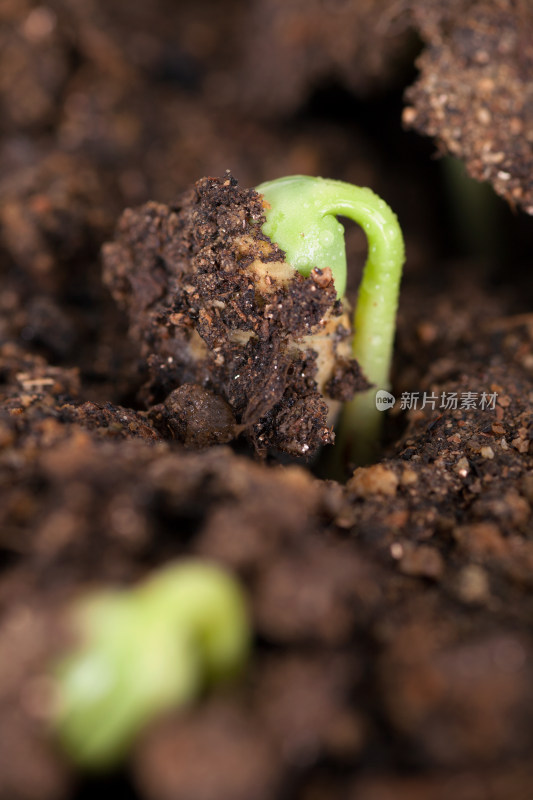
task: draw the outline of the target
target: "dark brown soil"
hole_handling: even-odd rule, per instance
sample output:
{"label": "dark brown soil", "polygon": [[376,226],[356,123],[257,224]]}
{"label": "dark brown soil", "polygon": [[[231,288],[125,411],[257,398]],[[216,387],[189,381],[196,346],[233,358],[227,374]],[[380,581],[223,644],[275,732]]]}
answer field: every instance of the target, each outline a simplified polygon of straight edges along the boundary
{"label": "dark brown soil", "polygon": [[[293,455],[313,457],[321,446],[335,441],[331,423],[328,427],[328,400],[346,401],[369,386],[355,361],[339,353],[350,337],[349,319],[336,295],[330,269],[315,269],[307,279],[292,271],[288,280],[281,280],[275,271],[286,270],[283,252],[260,231],[265,220],[262,197],[253,190],[241,190],[229,173],[224,179],[203,179],[172,207],[148,203],[137,211],[127,210],[120,221],[115,242],[104,245],[104,278],[118,303],[128,312],[131,338],[137,340],[149,379],[141,395],[149,406],[159,399],[165,402],[162,408],[152,408],[149,414],[177,439],[197,447],[233,440],[242,432],[252,442],[257,452],[265,455],[272,447]],[[324,319],[334,332],[331,375],[322,394],[317,382],[317,353],[309,339],[324,327]],[[202,432],[201,439],[189,432],[190,427]],[[185,390],[189,399],[188,411],[183,405]]]}
{"label": "dark brown soil", "polygon": [[469,173],[478,180],[489,180],[497,192],[512,204],[520,206],[529,214],[533,214],[533,181],[531,170],[533,143],[533,8],[527,0],[510,0],[488,1],[454,0],[450,3],[430,2],[414,10],[423,35],[430,45],[419,60],[421,77],[407,93],[407,98],[415,106],[404,109],[404,121],[418,130],[437,137],[442,149],[464,160]]}
{"label": "dark brown soil", "polygon": [[[491,106],[491,131],[513,191],[504,192],[497,173],[486,172],[499,192],[527,207],[532,154],[526,135],[532,77],[528,49],[521,47],[521,72],[502,50],[484,66],[474,54],[500,29],[523,34],[528,4],[478,2],[466,18],[463,3],[198,3],[53,0],[45,5],[12,0],[0,8],[0,277],[0,798],[7,800],[81,800],[106,791],[134,800],[530,800],[533,777],[533,347],[531,219],[498,208],[494,224],[499,244],[489,258],[459,249],[442,196],[446,189],[423,141],[400,131],[400,92],[412,77],[414,24],[429,46],[422,58],[423,75],[409,96],[408,118],[472,164],[478,141],[471,120],[481,122],[475,88],[490,68],[505,110]],[[263,212],[256,194],[247,189],[279,174],[318,173],[370,186],[390,200],[404,226],[408,253],[393,375],[396,406],[388,416],[379,463],[353,470],[345,486],[323,477],[325,459],[280,464],[266,454],[277,447],[294,454],[328,439],[326,412],[315,385],[312,358],[296,364],[287,344],[336,301],[325,275],[295,280],[281,296],[285,311],[265,324],[265,298],[248,294],[231,268],[220,278],[220,265],[235,262],[235,230]],[[50,737],[50,662],[65,645],[61,623],[72,596],[93,585],[128,585],[162,564],[190,553],[214,559],[238,575],[248,593],[254,628],[253,657],[241,682],[205,696],[189,710],[172,712],[145,731],[122,770],[100,779],[77,775]],[[462,100],[452,117],[458,148],[449,147],[449,107],[439,114],[442,81]],[[348,251],[355,268],[364,261],[366,243],[360,231],[348,231]],[[242,385],[230,389],[228,359],[250,369]],[[230,338],[236,329],[255,334],[245,355]],[[514,74],[507,106],[497,77],[508,69]],[[354,365],[341,364],[335,394],[348,376],[356,389]],[[194,330],[205,344],[200,361],[190,355]],[[524,121],[523,132],[507,127],[508,111]],[[252,262],[261,237],[240,258]],[[217,307],[217,294],[240,301]],[[99,254],[106,241],[104,276]]]}

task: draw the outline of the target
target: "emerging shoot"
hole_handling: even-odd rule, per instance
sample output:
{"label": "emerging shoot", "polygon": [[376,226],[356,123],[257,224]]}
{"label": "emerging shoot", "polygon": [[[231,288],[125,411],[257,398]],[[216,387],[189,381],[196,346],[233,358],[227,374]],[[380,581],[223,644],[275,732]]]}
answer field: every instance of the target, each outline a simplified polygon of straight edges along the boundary
{"label": "emerging shoot", "polygon": [[81,640],[78,649],[63,658],[54,668],[59,694],[55,725],[58,738],[73,761],[83,768],[97,770],[112,766],[124,756],[140,731],[162,712],[185,704],[196,698],[206,683],[215,683],[233,676],[242,668],[248,655],[250,634],[245,598],[241,589],[232,577],[219,567],[199,561],[188,561],[162,569],[139,586],[125,591],[101,591],[82,599],[74,610],[73,625]]}
{"label": "emerging shoot", "polygon": [[354,315],[352,353],[373,388],[359,394],[343,408],[339,432],[340,445],[349,457],[361,463],[370,460],[379,436],[381,418],[375,402],[376,390],[388,390],[400,281],[404,258],[403,237],[396,216],[387,204],[369,189],[357,187],[341,181],[296,175],[282,178],[261,184],[257,189],[266,201],[264,233],[286,253],[287,261],[303,275],[308,276],[314,267],[331,269],[338,296],[344,300],[347,267],[342,224],[337,221],[336,216],[347,217],[362,226],[368,240],[368,257],[364,268]]}

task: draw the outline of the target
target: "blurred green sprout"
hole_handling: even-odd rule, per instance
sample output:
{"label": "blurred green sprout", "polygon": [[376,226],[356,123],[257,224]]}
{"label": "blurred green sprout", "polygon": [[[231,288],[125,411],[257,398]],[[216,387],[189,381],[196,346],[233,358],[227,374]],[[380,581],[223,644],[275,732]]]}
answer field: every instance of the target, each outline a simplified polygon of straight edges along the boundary
{"label": "blurred green sprout", "polygon": [[81,598],[72,610],[71,622],[80,644],[59,660],[52,669],[59,694],[54,722],[56,736],[70,759],[83,769],[100,770],[112,767],[123,758],[138,735],[147,724],[164,712],[187,704],[196,698],[206,685],[218,683],[235,675],[243,668],[249,652],[250,628],[245,598],[242,589],[233,577],[215,564],[191,560],[162,568],[141,584],[128,590],[100,591]]}

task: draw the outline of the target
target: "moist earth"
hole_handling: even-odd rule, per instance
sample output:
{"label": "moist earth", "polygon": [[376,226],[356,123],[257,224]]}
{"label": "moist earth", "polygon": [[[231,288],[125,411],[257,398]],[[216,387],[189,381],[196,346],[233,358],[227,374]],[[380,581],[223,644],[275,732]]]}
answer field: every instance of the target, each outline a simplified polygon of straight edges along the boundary
{"label": "moist earth", "polygon": [[[129,315],[131,336],[139,342],[149,379],[141,395],[149,405],[162,399],[163,407],[150,413],[180,439],[197,446],[234,439],[242,432],[262,455],[274,448],[290,454],[312,457],[322,445],[334,442],[333,424],[335,417],[327,401],[346,401],[369,386],[356,361],[350,357],[350,324],[348,314],[336,294],[330,270],[314,268],[306,279],[285,262],[284,253],[261,232],[265,220],[262,196],[253,190],[241,190],[230,173],[223,179],[208,178],[198,181],[192,191],[171,207],[150,203],[137,210],[126,210],[119,222],[116,239],[103,248],[104,278],[114,296]],[[328,343],[326,374],[319,378],[320,346],[325,339]],[[194,428],[203,430],[201,439],[193,439],[185,429],[193,408]],[[184,405],[183,392],[188,392],[189,406]]]}
{"label": "moist earth", "polygon": [[[401,89],[413,80],[412,63],[418,51],[421,74],[410,90],[404,120],[465,161],[472,175],[486,179],[518,209],[530,210],[531,12],[528,2],[447,2],[267,3],[83,2],[5,2],[0,11],[0,559],[0,799],[81,800],[102,791],[140,800],[318,800],[335,797],[350,800],[530,800],[532,779],[533,605],[533,336],[530,219],[498,210],[494,224],[503,248],[487,259],[454,251],[432,147],[400,131]],[[387,418],[379,463],[351,470],[345,485],[324,477],[324,460],[290,460],[307,443],[316,448],[331,436],[311,354],[295,359],[289,342],[336,302],[325,275],[299,279],[279,292],[288,313],[264,323],[264,292],[230,308],[213,308],[215,267],[236,260],[236,229],[257,234],[263,208],[251,187],[281,174],[321,174],[371,186],[397,210],[405,231],[408,257],[400,307],[392,387],[397,402]],[[48,666],[69,645],[62,622],[72,599],[93,586],[128,586],[159,566],[191,554],[215,560],[239,576],[249,599],[254,631],[253,656],[241,681],[209,693],[187,710],[172,712],[146,730],[120,771],[100,778],[76,774],[49,734],[54,697]],[[216,337],[221,354],[246,366],[251,346],[262,365],[232,394],[226,366],[210,350]],[[357,368],[341,361],[329,392],[340,399],[357,388]],[[281,255],[257,235],[240,256],[245,263]],[[356,273],[366,257],[364,235],[347,230],[349,260]],[[297,303],[317,292],[323,298],[309,319]],[[214,207],[233,234],[220,238]],[[290,440],[285,465],[270,455]],[[255,335],[248,342],[230,340],[239,329]],[[238,277],[229,269],[226,290],[232,294]],[[297,419],[309,419],[310,429],[294,430]]]}

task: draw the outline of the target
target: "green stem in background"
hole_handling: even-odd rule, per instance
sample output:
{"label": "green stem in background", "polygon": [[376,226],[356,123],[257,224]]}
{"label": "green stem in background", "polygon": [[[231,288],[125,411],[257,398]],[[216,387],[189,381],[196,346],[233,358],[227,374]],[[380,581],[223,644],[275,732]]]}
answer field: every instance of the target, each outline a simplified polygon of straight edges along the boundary
{"label": "green stem in background", "polygon": [[484,268],[493,266],[501,256],[503,251],[501,213],[504,204],[494,191],[489,183],[483,183],[469,177],[462,161],[451,156],[446,156],[439,161],[447,194],[447,208],[453,224],[449,228],[454,238],[453,244],[462,256],[475,257],[483,260]]}
{"label": "green stem in background", "polygon": [[362,227],[368,239],[368,256],[364,268],[354,315],[354,333],[352,351],[373,388],[358,395],[344,407],[338,436],[343,452],[360,463],[370,459],[379,438],[381,419],[375,400],[377,390],[388,389],[400,283],[404,257],[403,236],[396,216],[387,204],[369,189],[357,187],[341,181],[304,176],[289,176],[261,184],[257,189],[267,202],[263,232],[286,252],[286,259],[303,275],[307,277],[315,266],[331,269],[339,298],[345,297],[347,271],[343,227],[335,217],[348,217]]}
{"label": "green stem in background", "polygon": [[81,599],[73,611],[73,627],[80,640],[79,647],[64,657],[52,668],[58,690],[58,702],[53,726],[66,753],[81,768],[96,770],[111,767],[123,758],[139,732],[152,720],[166,710],[184,705],[194,699],[205,685],[232,677],[243,667],[249,651],[250,629],[244,595],[236,581],[218,566],[198,561],[188,561],[164,568],[131,590],[98,592]]}

